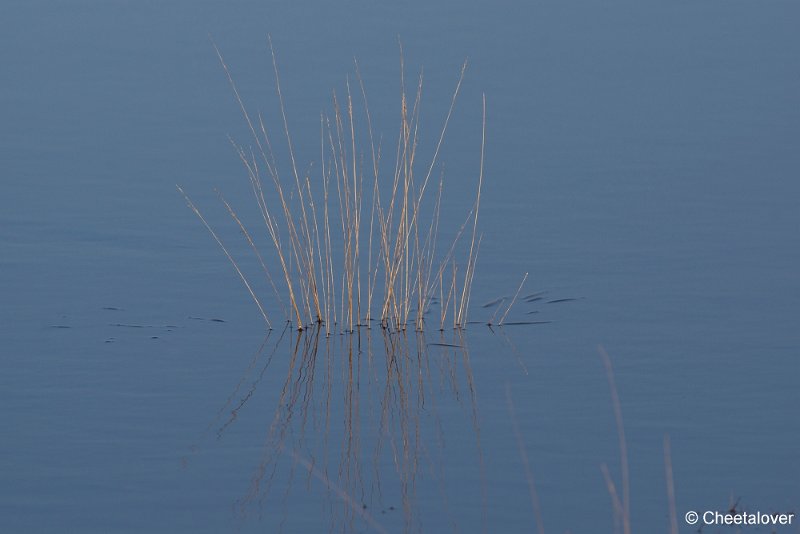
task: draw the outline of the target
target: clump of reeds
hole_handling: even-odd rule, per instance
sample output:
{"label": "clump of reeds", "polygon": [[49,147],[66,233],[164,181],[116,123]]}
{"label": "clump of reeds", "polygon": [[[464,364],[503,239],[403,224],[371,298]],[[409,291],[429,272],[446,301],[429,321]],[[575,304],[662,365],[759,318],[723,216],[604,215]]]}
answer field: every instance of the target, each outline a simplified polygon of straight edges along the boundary
{"label": "clump of reeds", "polygon": [[[449,313],[456,330],[466,326],[471,293],[481,241],[478,226],[484,164],[486,103],[484,95],[481,146],[475,199],[448,249],[442,254],[437,249],[443,181],[440,175],[437,188],[431,182],[466,70],[466,61],[462,66],[430,160],[423,164],[418,157],[423,76],[418,76],[412,97],[406,90],[405,69],[401,46],[399,124],[392,171],[384,171],[382,146],[375,141],[367,93],[357,63],[355,69],[358,91],[354,91],[348,79],[343,97],[333,94],[332,113],[320,116],[320,163],[301,173],[296,160],[275,54],[271,39],[269,43],[281,118],[279,130],[288,150],[289,171],[280,170],[269,131],[262,114],[251,115],[218,48],[218,56],[251,135],[250,146],[231,141],[248,175],[249,182],[288,294],[288,306],[283,306],[287,320],[301,330],[314,323],[323,325],[328,335],[334,331],[347,332],[376,322],[388,330],[425,329],[425,315],[437,293],[442,307],[439,328],[443,329]],[[239,266],[187,195],[186,200],[224,250],[257,305],[268,327],[272,327],[264,305]],[[282,296],[250,232],[228,202],[222,201],[251,246],[279,302]],[[459,240],[466,234],[470,240],[465,259],[456,258]],[[435,190],[433,201],[424,202],[430,190]],[[356,108],[365,120],[356,121]]]}

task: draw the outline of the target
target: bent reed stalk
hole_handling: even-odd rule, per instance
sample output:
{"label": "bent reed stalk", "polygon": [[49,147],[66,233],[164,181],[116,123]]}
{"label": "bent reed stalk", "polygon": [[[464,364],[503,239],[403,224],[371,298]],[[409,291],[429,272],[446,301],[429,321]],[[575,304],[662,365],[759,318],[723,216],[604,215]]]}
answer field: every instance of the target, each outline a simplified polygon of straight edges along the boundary
{"label": "bent reed stalk", "polygon": [[[382,171],[383,152],[380,140],[376,142],[365,84],[356,61],[355,71],[361,102],[356,104],[348,77],[343,98],[332,92],[333,115],[320,114],[320,160],[318,173],[312,176],[313,164],[302,174],[298,168],[272,40],[268,39],[280,113],[280,127],[290,163],[289,180],[285,183],[264,116],[251,114],[219,49],[213,45],[251,136],[249,147],[230,140],[249,177],[250,187],[284,281],[287,306],[250,231],[225,199],[223,203],[250,245],[288,321],[300,331],[314,324],[323,325],[328,336],[335,331],[351,333],[376,321],[385,329],[403,331],[411,326],[420,332],[426,328],[426,315],[438,295],[441,308],[439,326],[443,329],[450,308],[454,329],[465,328],[481,238],[478,228],[481,191],[483,185],[486,123],[486,99],[483,95],[480,157],[475,201],[444,255],[436,256],[443,186],[443,169],[432,201],[424,201],[459,94],[468,62],[462,64],[430,161],[420,170],[418,154],[423,78],[422,70],[417,78],[412,100],[407,92],[403,51],[400,46],[400,110],[393,172]],[[179,187],[187,202],[225,252],[255,302],[269,329],[273,328],[262,301],[241,268],[187,194]],[[468,230],[471,236],[463,265],[456,261],[459,241]],[[356,114],[363,114],[363,121],[357,121]]]}

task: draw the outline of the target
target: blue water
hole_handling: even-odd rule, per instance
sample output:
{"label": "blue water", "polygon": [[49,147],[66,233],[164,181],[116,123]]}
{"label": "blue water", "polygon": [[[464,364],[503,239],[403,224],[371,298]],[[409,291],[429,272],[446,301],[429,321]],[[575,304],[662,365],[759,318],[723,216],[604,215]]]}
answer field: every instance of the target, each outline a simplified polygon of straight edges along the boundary
{"label": "blue water", "polygon": [[[662,440],[669,434],[680,532],[696,531],[682,520],[687,511],[797,512],[800,507],[798,356],[800,341],[795,317],[800,305],[800,151],[800,57],[795,25],[800,9],[794,2],[578,2],[305,3],[303,7],[262,2],[7,2],[0,17],[0,296],[0,429],[0,532],[403,532],[536,532],[521,443],[530,462],[546,532],[614,532],[613,505],[599,466],[606,464],[621,489],[619,450],[612,400],[598,344],[611,354],[627,438],[633,531],[656,532],[670,528]],[[525,271],[530,273],[521,295],[547,291],[542,301],[517,301],[508,319],[551,322],[490,330],[471,324],[458,349],[437,346],[437,330],[399,343],[405,372],[393,376],[380,329],[373,329],[354,353],[345,335],[296,353],[297,334],[273,330],[266,342],[263,321],[224,256],[174,188],[183,185],[248,269],[257,264],[214,194],[216,187],[251,221],[256,214],[244,172],[226,136],[248,143],[247,130],[212,45],[219,46],[247,104],[278,120],[266,34],[275,44],[286,105],[301,167],[318,158],[319,113],[329,110],[332,90],[341,96],[357,56],[376,125],[389,148],[396,136],[400,38],[410,80],[424,66],[421,157],[430,155],[463,59],[470,63],[444,146],[446,232],[458,227],[473,197],[479,159],[482,93],[488,98],[485,181],[481,211],[482,242],[470,319],[487,320],[494,311],[479,305],[515,291]],[[262,462],[273,476],[252,492]],[[287,383],[302,393],[291,403],[280,396]],[[287,429],[276,447],[274,426]],[[228,413],[246,398],[230,425]],[[702,532],[734,531],[707,525]],[[800,532],[797,523],[778,532]]]}

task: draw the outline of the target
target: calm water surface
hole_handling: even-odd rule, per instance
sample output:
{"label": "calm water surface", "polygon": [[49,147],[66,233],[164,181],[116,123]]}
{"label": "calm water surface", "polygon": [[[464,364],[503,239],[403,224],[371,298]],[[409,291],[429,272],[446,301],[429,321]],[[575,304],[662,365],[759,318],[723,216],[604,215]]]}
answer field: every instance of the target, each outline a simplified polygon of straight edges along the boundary
{"label": "calm water surface", "polygon": [[[9,2],[0,17],[1,110],[0,149],[0,363],[0,532],[533,532],[537,527],[523,462],[530,461],[546,532],[614,532],[613,507],[599,466],[606,464],[620,488],[620,458],[611,395],[597,347],[603,345],[613,360],[627,439],[634,532],[664,532],[670,527],[662,440],[670,436],[680,532],[696,531],[681,519],[688,510],[800,511],[798,312],[800,308],[800,151],[800,60],[795,2],[578,2],[411,3],[380,7],[367,2],[313,3],[302,9],[262,2]],[[215,196],[218,187],[248,221],[256,220],[247,180],[226,135],[247,142],[247,131],[208,36],[221,48],[247,104],[277,120],[266,33],[277,49],[286,104],[301,167],[318,160],[319,116],[359,59],[375,121],[387,147],[394,145],[399,87],[398,34],[402,40],[409,77],[425,67],[420,156],[429,158],[464,57],[471,62],[441,156],[445,171],[444,234],[459,227],[473,196],[479,160],[482,92],[488,97],[486,180],[481,209],[482,243],[470,318],[485,321],[494,311],[479,305],[515,290],[525,271],[530,273],[522,296],[545,290],[544,299],[518,300],[508,319],[547,323],[494,330],[471,324],[463,339],[451,333],[385,337],[380,329],[328,339],[274,329],[267,339],[260,316],[222,254],[174,189],[184,185],[248,270],[258,266]]]}

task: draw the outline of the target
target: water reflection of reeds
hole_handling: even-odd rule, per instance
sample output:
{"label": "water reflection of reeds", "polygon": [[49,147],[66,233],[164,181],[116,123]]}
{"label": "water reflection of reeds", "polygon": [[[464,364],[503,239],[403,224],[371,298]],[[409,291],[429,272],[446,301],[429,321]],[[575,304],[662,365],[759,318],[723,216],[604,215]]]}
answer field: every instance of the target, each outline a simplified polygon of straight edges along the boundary
{"label": "water reflection of reeds", "polygon": [[[326,511],[331,530],[351,531],[366,526],[370,531],[387,532],[387,519],[397,528],[397,513],[402,515],[403,531],[420,531],[418,491],[421,480],[437,489],[446,513],[448,496],[443,460],[446,443],[443,418],[438,411],[438,402],[453,402],[473,431],[472,436],[458,436],[474,442],[475,457],[472,465],[484,486],[483,463],[476,397],[467,344],[462,333],[456,332],[454,338],[439,337],[430,343],[421,332],[391,332],[385,329],[360,329],[353,335],[326,337],[322,327],[300,332],[288,329],[266,337],[216,418],[212,428],[219,438],[229,431],[245,410],[264,411],[263,396],[272,393],[275,399],[264,412],[269,414],[259,459],[237,508],[242,520],[286,504],[293,491],[325,491]],[[273,388],[277,371],[282,376],[274,392],[259,390]],[[480,491],[485,503],[485,487]]]}

